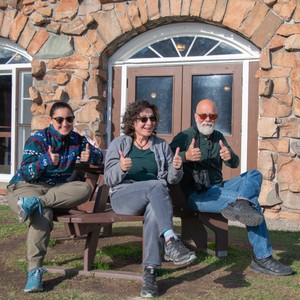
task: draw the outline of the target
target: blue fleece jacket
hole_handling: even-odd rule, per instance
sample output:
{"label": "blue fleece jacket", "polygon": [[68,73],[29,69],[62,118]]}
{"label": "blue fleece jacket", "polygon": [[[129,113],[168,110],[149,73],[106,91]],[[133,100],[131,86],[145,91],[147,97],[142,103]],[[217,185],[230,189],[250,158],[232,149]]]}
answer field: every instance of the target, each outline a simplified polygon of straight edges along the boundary
{"label": "blue fleece jacket", "polygon": [[[86,138],[73,131],[71,131],[66,137],[57,132],[51,124],[50,126],[37,132],[28,139],[25,144],[21,166],[11,180],[10,179],[9,185],[18,182],[41,183],[45,183],[51,185],[55,185],[65,183],[72,173],[74,169],[76,161],[80,156],[82,151],[84,151],[88,142]],[[93,146],[89,142],[90,155],[89,163],[96,165],[101,163],[103,159],[103,155],[101,151]],[[48,151],[51,145],[53,153],[58,153],[60,157],[58,165],[53,165]]]}

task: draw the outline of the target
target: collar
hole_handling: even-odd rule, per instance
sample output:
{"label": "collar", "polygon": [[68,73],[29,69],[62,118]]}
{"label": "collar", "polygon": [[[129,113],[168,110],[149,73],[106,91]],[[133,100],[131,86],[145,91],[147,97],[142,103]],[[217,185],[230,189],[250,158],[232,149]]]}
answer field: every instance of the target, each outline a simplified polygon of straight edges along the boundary
{"label": "collar", "polygon": [[53,125],[51,123],[49,127],[51,135],[56,139],[61,141],[62,140],[66,138],[67,137],[61,134],[57,131],[55,130]]}

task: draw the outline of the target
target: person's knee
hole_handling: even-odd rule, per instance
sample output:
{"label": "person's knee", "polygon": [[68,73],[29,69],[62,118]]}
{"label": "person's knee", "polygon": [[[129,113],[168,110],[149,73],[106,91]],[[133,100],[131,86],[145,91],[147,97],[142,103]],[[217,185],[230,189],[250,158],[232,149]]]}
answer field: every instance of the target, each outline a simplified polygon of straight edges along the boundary
{"label": "person's knee", "polygon": [[90,195],[92,191],[92,190],[91,186],[87,183],[86,182],[76,181],[77,182],[72,182],[72,186],[70,187],[73,191],[75,196],[76,195],[82,195],[82,197],[79,197],[83,199],[83,202],[87,200]]}
{"label": "person's knee", "polygon": [[262,182],[262,176],[261,172],[255,169],[248,171],[248,177],[252,178],[254,181],[259,183],[260,185]]}
{"label": "person's knee", "polygon": [[150,181],[149,182],[149,188],[150,192],[152,190],[164,190],[165,188],[162,182],[158,180],[152,180]]}

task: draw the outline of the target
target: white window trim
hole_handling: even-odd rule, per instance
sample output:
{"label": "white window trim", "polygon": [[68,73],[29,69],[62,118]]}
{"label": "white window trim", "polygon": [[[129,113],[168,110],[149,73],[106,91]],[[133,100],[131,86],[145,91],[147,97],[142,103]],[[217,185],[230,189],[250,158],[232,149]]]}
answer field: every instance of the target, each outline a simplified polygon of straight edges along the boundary
{"label": "white window trim", "polygon": [[[21,68],[31,68],[31,63],[21,63],[19,64],[15,63],[13,64],[0,64],[0,74],[11,75],[12,77],[12,97],[11,102],[12,100],[11,107],[12,111],[11,122],[11,133],[12,131],[11,140],[11,147],[13,153],[16,148],[16,138],[17,140],[16,130],[17,122],[16,117],[17,101],[16,97],[17,77],[17,70]],[[25,57],[31,61],[32,57],[23,49],[9,40],[4,38],[0,38],[0,48],[8,49],[17,53]],[[11,174],[0,174],[0,182],[7,182],[10,180],[16,169],[15,156],[12,156],[11,165]]]}

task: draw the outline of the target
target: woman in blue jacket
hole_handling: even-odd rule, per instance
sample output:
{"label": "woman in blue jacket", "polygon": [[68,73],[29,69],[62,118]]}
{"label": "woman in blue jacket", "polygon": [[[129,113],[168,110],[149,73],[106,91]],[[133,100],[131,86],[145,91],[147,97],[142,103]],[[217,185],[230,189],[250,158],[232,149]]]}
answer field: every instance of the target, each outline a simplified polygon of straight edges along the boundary
{"label": "woman in blue jacket", "polygon": [[28,218],[29,222],[27,241],[28,273],[28,279],[24,291],[27,292],[36,292],[43,291],[42,281],[42,277],[44,270],[42,267],[44,258],[46,253],[51,232],[53,228],[53,210],[67,210],[77,206],[88,200],[91,190],[90,186],[87,183],[78,181],[71,182],[67,182],[74,169],[76,161],[80,156],[80,161],[94,164],[98,164],[102,162],[103,156],[101,151],[87,142],[86,138],[73,131],[75,117],[72,109],[68,103],[64,102],[57,102],[50,108],[49,127],[37,132],[28,139],[25,144],[21,166],[13,177],[9,182],[7,195],[9,204],[12,210],[18,214],[20,223],[25,222]]}

